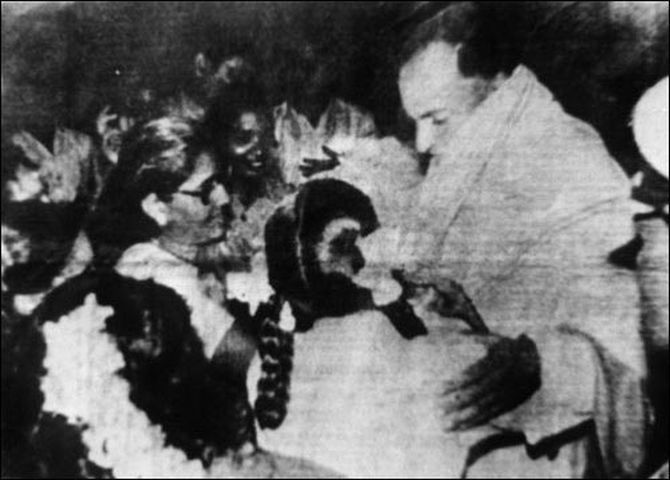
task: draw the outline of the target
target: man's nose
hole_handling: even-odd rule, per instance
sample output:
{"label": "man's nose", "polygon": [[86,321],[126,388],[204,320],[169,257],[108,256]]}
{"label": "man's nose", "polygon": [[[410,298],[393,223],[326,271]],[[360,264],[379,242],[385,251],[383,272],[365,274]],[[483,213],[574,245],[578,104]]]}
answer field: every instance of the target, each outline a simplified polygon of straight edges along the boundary
{"label": "man's nose", "polygon": [[416,150],[420,153],[427,153],[435,143],[435,127],[430,119],[420,119],[416,125]]}
{"label": "man's nose", "polygon": [[220,184],[216,184],[216,185],[210,194],[210,200],[212,204],[218,207],[222,207],[230,203],[230,198],[224,186]]}

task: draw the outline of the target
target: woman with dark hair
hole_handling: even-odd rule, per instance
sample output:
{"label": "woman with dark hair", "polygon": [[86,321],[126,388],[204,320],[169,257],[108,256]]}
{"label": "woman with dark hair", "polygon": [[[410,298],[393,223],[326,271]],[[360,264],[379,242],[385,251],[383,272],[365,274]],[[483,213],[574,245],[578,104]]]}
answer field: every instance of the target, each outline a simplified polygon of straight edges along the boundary
{"label": "woman with dark hair", "polygon": [[204,123],[204,130],[215,150],[219,162],[229,181],[229,190],[238,196],[243,206],[248,206],[260,197],[272,196],[281,179],[273,149],[272,131],[266,97],[261,85],[248,75],[234,80],[220,87],[207,110]]}
{"label": "woman with dark hair", "polygon": [[60,412],[83,427],[82,435],[92,461],[111,470],[114,476],[202,476],[213,457],[232,452],[255,452],[255,432],[245,384],[247,366],[255,350],[254,327],[249,322],[236,321],[224,306],[225,285],[210,267],[233,257],[222,242],[226,227],[222,210],[229,200],[212,157],[200,145],[197,133],[189,122],[176,118],[159,118],[136,129],[124,144],[117,169],[113,172],[96,208],[89,230],[95,246],[96,267],[53,290],[36,313],[43,324],[47,348],[45,363],[48,373],[42,381],[46,410]]}
{"label": "woman with dark hair", "polygon": [[[204,128],[207,140],[214,147],[219,167],[226,179],[226,187],[232,198],[227,210],[232,220],[227,233],[227,244],[250,252],[252,269],[256,278],[266,279],[263,251],[263,230],[267,221],[282,199],[290,192],[290,188],[284,183],[277,159],[272,137],[272,129],[263,88],[251,75],[236,77],[231,81],[222,86],[210,106],[205,117]],[[248,275],[239,278],[228,277],[229,286],[235,290],[236,279],[246,283]],[[265,291],[256,297],[263,302],[271,291],[265,280]],[[238,68],[246,68],[246,62]],[[264,289],[255,288],[259,292]]]}

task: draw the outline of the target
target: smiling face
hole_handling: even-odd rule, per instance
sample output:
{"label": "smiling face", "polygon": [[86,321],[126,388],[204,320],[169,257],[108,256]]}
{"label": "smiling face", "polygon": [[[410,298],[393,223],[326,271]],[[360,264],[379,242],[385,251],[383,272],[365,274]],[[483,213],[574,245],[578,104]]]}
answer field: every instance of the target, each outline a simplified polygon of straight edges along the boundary
{"label": "smiling face", "polygon": [[166,220],[161,235],[161,239],[184,245],[200,245],[221,237],[224,233],[225,227],[222,207],[229,203],[229,198],[225,189],[216,179],[214,162],[210,155],[202,154],[196,159],[196,166],[192,174],[178,189],[172,196],[171,200],[165,203]]}
{"label": "smiling face", "polygon": [[234,176],[253,177],[261,175],[267,169],[268,149],[267,135],[269,128],[264,118],[259,112],[251,111],[243,111],[236,120],[227,142],[227,149],[231,159]]}
{"label": "smiling face", "polygon": [[413,56],[400,70],[399,87],[403,106],[408,114],[416,123],[416,149],[421,153],[434,154],[437,144],[452,135],[486,97],[491,90],[492,82],[481,77],[464,77],[458,68],[459,46],[450,45],[443,41],[437,41],[429,44]]}

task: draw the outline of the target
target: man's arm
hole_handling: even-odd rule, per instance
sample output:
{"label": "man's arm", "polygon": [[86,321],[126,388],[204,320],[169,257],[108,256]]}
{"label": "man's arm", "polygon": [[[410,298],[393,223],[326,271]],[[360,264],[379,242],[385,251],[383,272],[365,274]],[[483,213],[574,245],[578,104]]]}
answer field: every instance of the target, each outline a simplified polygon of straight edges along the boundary
{"label": "man's arm", "polygon": [[[630,234],[623,222],[631,222],[619,205],[612,203],[588,211],[582,218],[569,219],[544,234],[520,261],[514,272],[491,287],[503,307],[495,320],[491,313],[483,319],[496,331],[513,336],[524,331],[528,338],[519,337],[514,345],[510,339],[492,340],[487,356],[465,371],[462,376],[446,386],[443,400],[445,429],[463,429],[490,421],[501,428],[524,432],[528,445],[534,445],[587,421],[594,421],[606,469],[614,475],[634,473],[642,455],[646,413],[642,385],[644,373],[641,344],[638,332],[639,318],[635,281],[631,272],[617,269],[607,263],[607,253]],[[539,359],[541,387],[534,392],[531,388],[536,372],[531,366]],[[518,408],[504,397],[509,392],[526,397]],[[506,409],[510,412],[497,418],[491,418]],[[531,343],[536,347],[537,357],[531,354]]]}

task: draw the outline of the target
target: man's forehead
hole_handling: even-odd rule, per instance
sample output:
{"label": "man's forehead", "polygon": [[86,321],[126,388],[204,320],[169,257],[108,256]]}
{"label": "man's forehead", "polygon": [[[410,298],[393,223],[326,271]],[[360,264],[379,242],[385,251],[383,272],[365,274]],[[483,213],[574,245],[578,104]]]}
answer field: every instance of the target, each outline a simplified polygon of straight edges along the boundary
{"label": "man's forehead", "polygon": [[399,76],[399,86],[403,104],[407,111],[412,117],[417,118],[435,109],[440,108],[441,104],[448,99],[449,90],[465,80],[458,67],[458,56],[459,46],[449,44],[443,41],[430,42],[425,48],[420,50],[402,66]]}

